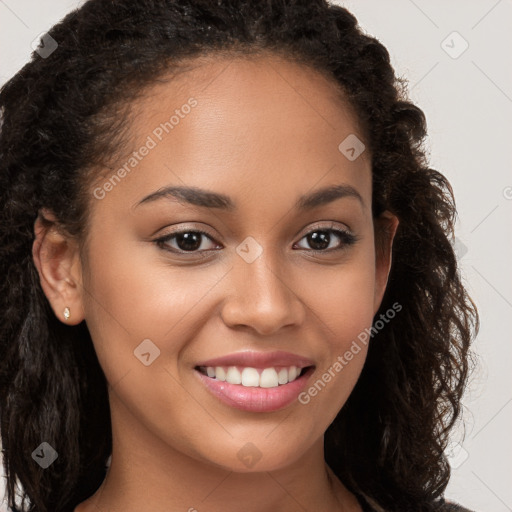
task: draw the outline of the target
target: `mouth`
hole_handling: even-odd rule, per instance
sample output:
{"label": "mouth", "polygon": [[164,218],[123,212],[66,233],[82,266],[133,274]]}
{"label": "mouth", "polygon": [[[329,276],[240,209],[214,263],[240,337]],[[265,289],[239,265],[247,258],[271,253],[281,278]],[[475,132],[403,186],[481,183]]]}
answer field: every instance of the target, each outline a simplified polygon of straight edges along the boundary
{"label": "mouth", "polygon": [[220,366],[214,367],[201,365],[195,367],[194,373],[205,388],[212,396],[228,407],[251,413],[269,413],[281,410],[290,406],[296,402],[300,394],[306,386],[315,369],[314,365],[299,367],[294,366],[282,367],[268,367],[262,368],[231,366],[226,367]]}
{"label": "mouth", "polygon": [[196,366],[195,370],[210,379],[235,385],[246,387],[253,387],[270,389],[279,387],[291,383],[305,374],[309,369],[313,369],[314,365],[301,367],[292,365],[288,366],[274,366],[263,368],[236,366]]}
{"label": "mouth", "polygon": [[250,412],[273,412],[289,406],[294,403],[307,384],[315,369],[314,361],[304,356],[284,351],[267,352],[246,350],[198,362],[195,367],[195,375],[210,394],[224,404],[237,409]]}

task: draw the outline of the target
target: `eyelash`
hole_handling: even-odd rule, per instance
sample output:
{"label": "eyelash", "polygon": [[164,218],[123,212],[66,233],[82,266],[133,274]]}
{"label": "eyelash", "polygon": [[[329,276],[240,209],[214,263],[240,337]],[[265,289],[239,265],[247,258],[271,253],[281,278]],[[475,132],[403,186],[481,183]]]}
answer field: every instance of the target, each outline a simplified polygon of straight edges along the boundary
{"label": "eyelash", "polygon": [[[323,254],[341,251],[352,245],[360,239],[356,236],[344,230],[327,227],[315,227],[304,235],[300,240],[305,238],[312,233],[320,231],[324,232],[333,233],[341,239],[341,246],[333,249],[317,250],[313,249],[307,250],[316,254]],[[186,230],[177,231],[154,240],[157,246],[162,249],[179,255],[196,255],[211,250],[195,251],[185,251],[174,249],[170,249],[164,244],[179,235],[187,233],[193,233],[200,234],[208,238],[213,242],[215,242],[209,233],[200,229],[184,229]]]}

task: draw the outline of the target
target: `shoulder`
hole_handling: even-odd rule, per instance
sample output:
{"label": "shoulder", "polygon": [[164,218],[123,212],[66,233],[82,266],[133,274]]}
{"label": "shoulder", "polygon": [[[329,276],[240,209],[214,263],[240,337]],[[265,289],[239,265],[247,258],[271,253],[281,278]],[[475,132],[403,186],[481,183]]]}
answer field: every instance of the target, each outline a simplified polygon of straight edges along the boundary
{"label": "shoulder", "polygon": [[[447,501],[443,498],[438,498],[435,502],[431,503],[430,509],[436,512],[476,512],[476,511],[466,508],[456,503],[451,501]],[[386,512],[383,508],[376,506],[375,503],[371,504],[370,503],[371,500],[365,496],[361,494],[356,493],[356,496],[360,503],[363,512]]]}
{"label": "shoulder", "polygon": [[436,512],[475,512],[456,503],[445,501],[446,500],[441,500],[436,508]]}

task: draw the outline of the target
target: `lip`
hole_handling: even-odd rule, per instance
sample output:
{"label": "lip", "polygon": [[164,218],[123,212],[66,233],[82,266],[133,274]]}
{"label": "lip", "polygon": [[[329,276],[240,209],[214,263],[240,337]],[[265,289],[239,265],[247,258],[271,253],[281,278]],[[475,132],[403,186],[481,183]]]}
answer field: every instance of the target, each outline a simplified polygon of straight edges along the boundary
{"label": "lip", "polygon": [[273,412],[284,408],[290,405],[295,401],[306,386],[309,379],[316,367],[310,366],[302,375],[291,382],[272,388],[246,387],[242,385],[231,384],[225,381],[220,381],[209,377],[196,370],[194,372],[209,391],[222,402],[230,406],[243,411],[252,412]]}
{"label": "lip", "polygon": [[196,366],[210,367],[221,366],[234,366],[251,367],[259,369],[280,366],[295,366],[302,368],[315,365],[313,361],[307,358],[288,352],[281,351],[267,352],[244,351],[200,362]]}

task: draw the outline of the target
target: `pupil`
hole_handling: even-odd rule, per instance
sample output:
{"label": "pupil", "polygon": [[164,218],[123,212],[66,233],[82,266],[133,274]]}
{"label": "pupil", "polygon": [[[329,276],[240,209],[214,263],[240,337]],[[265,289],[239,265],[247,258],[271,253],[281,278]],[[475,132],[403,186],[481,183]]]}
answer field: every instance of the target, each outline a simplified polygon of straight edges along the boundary
{"label": "pupil", "polygon": [[[200,246],[200,239],[202,235],[199,233],[189,232],[187,233],[178,234],[176,240],[180,249],[186,251],[192,251],[197,250]],[[330,235],[327,231],[317,231],[308,235],[308,241],[314,250],[320,250],[329,247]]]}
{"label": "pupil", "polygon": [[176,241],[178,245],[181,250],[190,251],[197,250],[200,246],[200,241],[201,233],[183,233],[177,235]]}
{"label": "pupil", "polygon": [[312,248],[316,250],[328,248],[330,240],[330,236],[328,232],[324,231],[317,231],[308,235],[308,241],[312,247]]}

